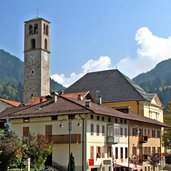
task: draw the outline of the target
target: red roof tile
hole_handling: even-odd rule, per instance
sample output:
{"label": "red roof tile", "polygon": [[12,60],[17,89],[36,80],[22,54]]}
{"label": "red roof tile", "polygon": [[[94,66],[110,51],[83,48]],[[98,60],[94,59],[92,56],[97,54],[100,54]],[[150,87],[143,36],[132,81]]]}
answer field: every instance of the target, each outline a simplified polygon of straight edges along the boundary
{"label": "red roof tile", "polygon": [[0,98],[0,101],[4,102],[11,105],[15,107],[17,107],[22,103],[18,102],[9,100]]}

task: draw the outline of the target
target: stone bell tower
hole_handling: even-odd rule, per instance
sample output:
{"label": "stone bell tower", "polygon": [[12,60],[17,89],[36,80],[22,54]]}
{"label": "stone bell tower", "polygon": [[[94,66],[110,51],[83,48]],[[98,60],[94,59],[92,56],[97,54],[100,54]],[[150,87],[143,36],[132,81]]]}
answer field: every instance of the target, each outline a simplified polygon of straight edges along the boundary
{"label": "stone bell tower", "polygon": [[28,100],[33,96],[45,96],[50,94],[50,73],[49,69],[50,63],[50,22],[42,18],[36,18],[26,21],[25,20],[24,41],[24,103]]}

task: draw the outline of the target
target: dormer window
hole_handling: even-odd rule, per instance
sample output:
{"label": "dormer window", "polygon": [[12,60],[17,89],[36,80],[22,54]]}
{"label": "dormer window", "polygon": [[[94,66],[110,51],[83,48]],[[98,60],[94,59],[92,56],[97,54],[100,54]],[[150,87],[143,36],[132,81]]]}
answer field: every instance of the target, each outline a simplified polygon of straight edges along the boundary
{"label": "dormer window", "polygon": [[38,23],[34,24],[34,34],[38,34],[38,24],[36,24]]}

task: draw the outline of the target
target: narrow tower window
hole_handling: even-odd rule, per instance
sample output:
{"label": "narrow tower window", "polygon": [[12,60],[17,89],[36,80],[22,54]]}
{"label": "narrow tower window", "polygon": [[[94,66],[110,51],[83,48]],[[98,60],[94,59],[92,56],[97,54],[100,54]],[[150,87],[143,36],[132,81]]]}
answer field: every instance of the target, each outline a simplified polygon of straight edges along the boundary
{"label": "narrow tower window", "polygon": [[36,42],[35,39],[32,39],[31,42],[31,49],[35,49]]}
{"label": "narrow tower window", "polygon": [[38,23],[34,24],[34,34],[38,34],[38,24],[36,24]]}
{"label": "narrow tower window", "polygon": [[29,27],[28,31],[29,29],[29,35],[33,34],[33,26],[31,25],[29,25],[28,29]]}
{"label": "narrow tower window", "polygon": [[47,51],[47,40],[46,38],[44,44],[45,42],[45,48]]}
{"label": "narrow tower window", "polygon": [[43,33],[46,34],[46,25],[44,23],[43,28]]}
{"label": "narrow tower window", "polygon": [[46,27],[46,34],[48,37],[49,28],[47,24]]}

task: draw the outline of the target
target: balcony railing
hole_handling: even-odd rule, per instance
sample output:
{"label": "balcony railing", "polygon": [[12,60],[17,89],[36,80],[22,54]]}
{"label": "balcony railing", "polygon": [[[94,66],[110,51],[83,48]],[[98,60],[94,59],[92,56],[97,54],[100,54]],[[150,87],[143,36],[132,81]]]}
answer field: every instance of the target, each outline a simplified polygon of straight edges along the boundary
{"label": "balcony railing", "polygon": [[49,135],[45,136],[49,139],[49,141],[54,143],[55,144],[68,144],[70,142],[72,144],[77,144],[81,143],[81,134],[71,134],[71,142],[69,139],[69,135],[65,134],[61,134],[63,135]]}
{"label": "balcony railing", "polygon": [[119,138],[115,138],[114,136],[108,136],[106,137],[107,143],[107,144],[111,145],[109,144],[115,144],[119,143]]}

